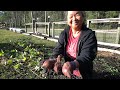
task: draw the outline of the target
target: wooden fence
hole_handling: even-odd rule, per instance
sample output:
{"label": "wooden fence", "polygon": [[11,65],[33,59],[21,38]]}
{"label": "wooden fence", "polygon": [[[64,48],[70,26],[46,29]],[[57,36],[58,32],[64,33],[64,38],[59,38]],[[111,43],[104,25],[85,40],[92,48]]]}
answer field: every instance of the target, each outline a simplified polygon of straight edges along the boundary
{"label": "wooden fence", "polygon": [[[56,36],[55,31],[55,25],[57,24],[61,24],[59,25],[63,24],[67,25],[67,21],[62,21],[58,22],[35,22],[34,24],[32,23],[26,23],[25,26],[25,30],[28,34],[29,33],[27,29],[28,26],[32,26],[32,30],[34,34],[38,34],[39,33],[38,29],[38,25],[39,26],[43,27],[44,25],[45,29],[45,33],[42,32],[41,34],[49,37],[53,37],[53,38],[57,37],[58,39],[58,35]],[[60,30],[60,29],[59,28],[59,30]],[[63,30],[63,29],[62,28],[62,30]]]}
{"label": "wooden fence", "polygon": [[[115,42],[113,43],[120,44],[120,18],[106,18],[104,19],[91,19],[87,20],[87,27],[89,28],[92,23],[105,23],[110,22],[108,23],[113,22],[117,22],[118,24],[118,29],[113,31],[112,33],[109,29],[109,31],[105,31],[101,32],[96,31],[96,33],[102,33],[101,36],[103,33],[103,40],[104,38],[103,42],[107,41],[106,40],[106,35],[112,34],[116,34],[113,36],[116,36],[116,39],[114,40]],[[120,15],[118,16],[120,17]]]}
{"label": "wooden fence", "polygon": [[[104,19],[91,19],[87,20],[87,27],[90,27],[90,24],[95,23],[99,23],[114,22],[118,22],[118,29],[114,30],[95,30],[98,41],[103,42],[109,43],[113,43],[120,44],[120,18],[106,18]],[[41,33],[41,34],[46,36],[55,38],[59,38],[59,36],[60,32],[57,36],[55,32],[56,31],[58,30],[55,29],[55,25],[59,24],[57,25],[63,25],[61,24],[67,25],[67,21],[60,21],[58,22],[37,22],[29,23],[25,24],[26,31],[27,33],[27,28],[28,24],[30,27],[30,25],[32,26],[32,30],[34,34],[35,34],[39,33],[38,29],[38,25],[44,26],[43,25],[45,26],[45,33]]]}

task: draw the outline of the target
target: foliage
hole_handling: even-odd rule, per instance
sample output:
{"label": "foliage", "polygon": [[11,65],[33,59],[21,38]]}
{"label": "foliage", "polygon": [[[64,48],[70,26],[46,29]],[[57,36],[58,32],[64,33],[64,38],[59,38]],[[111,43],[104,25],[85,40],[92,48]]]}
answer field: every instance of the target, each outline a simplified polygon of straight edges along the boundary
{"label": "foliage", "polygon": [[[54,42],[48,41],[44,42],[44,40],[42,40],[28,36],[26,36],[12,32],[4,30],[1,30],[0,35],[0,42],[1,40],[0,47],[1,47],[0,52],[0,78],[5,79],[14,79],[19,78],[19,79],[40,78],[39,76],[41,68],[40,65],[40,61],[44,59],[46,56],[46,58],[49,57],[50,54],[48,53],[51,53],[54,45],[55,45]],[[49,50],[49,52],[45,52],[45,50]],[[48,44],[44,44],[47,42],[49,42]],[[52,45],[47,45],[50,44]],[[52,43],[54,44],[51,44]]]}

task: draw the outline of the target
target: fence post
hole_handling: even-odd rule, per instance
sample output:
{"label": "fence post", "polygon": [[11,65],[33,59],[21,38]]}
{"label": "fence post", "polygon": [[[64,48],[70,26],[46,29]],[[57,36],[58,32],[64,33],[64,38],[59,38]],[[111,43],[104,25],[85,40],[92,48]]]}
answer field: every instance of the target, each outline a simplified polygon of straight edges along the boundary
{"label": "fence post", "polygon": [[36,21],[34,17],[32,20],[32,28],[34,34],[35,32],[35,23]]}
{"label": "fence post", "polygon": [[52,36],[54,39],[54,21],[52,24]]}
{"label": "fence post", "polygon": [[35,32],[37,35],[37,23],[35,21]]}
{"label": "fence post", "polygon": [[87,20],[87,28],[91,27],[90,26],[91,21],[89,20]]}
{"label": "fence post", "polygon": [[49,21],[48,26],[48,35],[50,38],[50,27],[51,23]]}
{"label": "fence post", "polygon": [[[117,32],[116,43],[119,44],[120,44],[120,21],[118,21],[118,28]],[[119,19],[120,17],[120,12],[119,14]]]}
{"label": "fence post", "polygon": [[27,34],[27,25],[25,25],[25,31]]}
{"label": "fence post", "polygon": [[45,11],[45,33],[48,34],[47,29],[47,23],[46,25],[47,19],[47,11]]}

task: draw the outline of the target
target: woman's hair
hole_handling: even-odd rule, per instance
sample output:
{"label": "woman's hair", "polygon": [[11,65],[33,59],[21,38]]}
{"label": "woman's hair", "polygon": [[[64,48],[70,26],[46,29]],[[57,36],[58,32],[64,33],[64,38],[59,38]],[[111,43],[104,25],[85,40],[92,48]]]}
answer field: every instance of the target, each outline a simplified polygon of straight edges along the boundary
{"label": "woman's hair", "polygon": [[[85,18],[85,11],[77,11],[83,16],[81,17]],[[68,11],[67,14],[68,16]]]}
{"label": "woman's hair", "polygon": [[85,11],[79,11],[81,14],[84,19],[85,17]]}
{"label": "woman's hair", "polygon": [[85,26],[86,20],[86,15],[85,11],[79,11],[81,14],[83,18],[83,23]]}

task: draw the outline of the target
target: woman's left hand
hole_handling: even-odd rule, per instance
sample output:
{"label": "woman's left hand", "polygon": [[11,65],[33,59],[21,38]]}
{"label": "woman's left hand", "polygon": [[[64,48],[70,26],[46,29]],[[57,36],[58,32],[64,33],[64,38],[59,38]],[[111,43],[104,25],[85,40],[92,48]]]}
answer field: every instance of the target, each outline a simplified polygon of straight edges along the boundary
{"label": "woman's left hand", "polygon": [[72,67],[70,63],[71,62],[68,62],[64,63],[64,64],[62,68],[62,73],[66,76],[70,78],[71,78],[71,75],[73,71]]}

